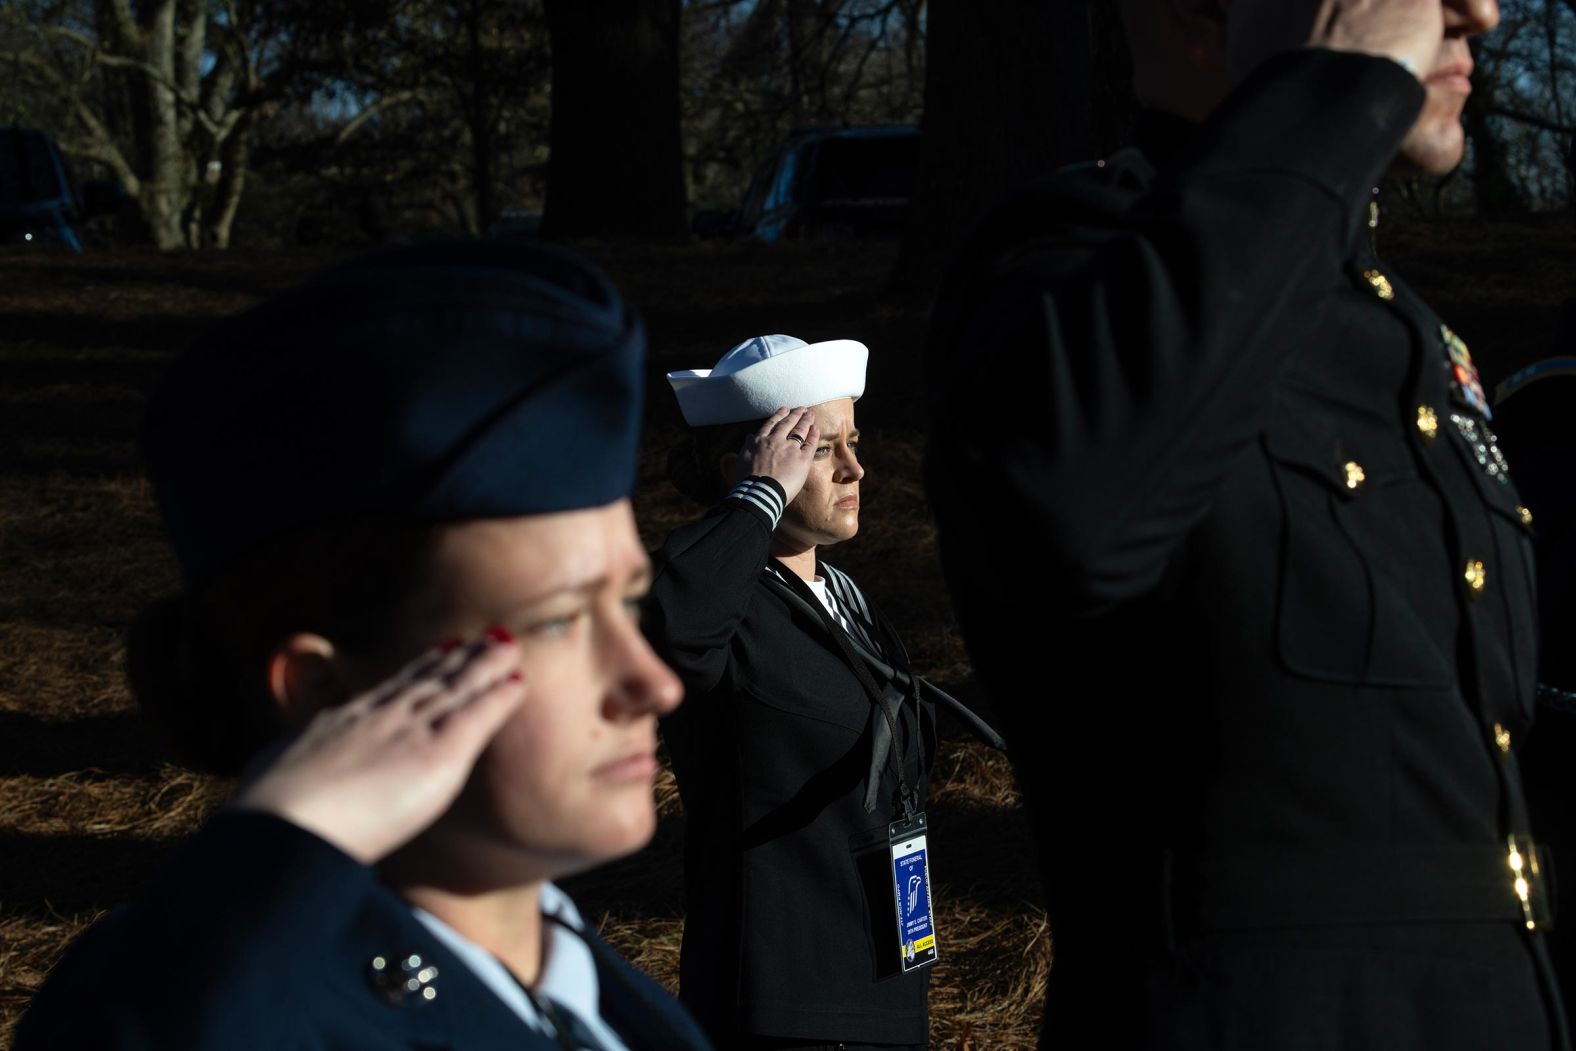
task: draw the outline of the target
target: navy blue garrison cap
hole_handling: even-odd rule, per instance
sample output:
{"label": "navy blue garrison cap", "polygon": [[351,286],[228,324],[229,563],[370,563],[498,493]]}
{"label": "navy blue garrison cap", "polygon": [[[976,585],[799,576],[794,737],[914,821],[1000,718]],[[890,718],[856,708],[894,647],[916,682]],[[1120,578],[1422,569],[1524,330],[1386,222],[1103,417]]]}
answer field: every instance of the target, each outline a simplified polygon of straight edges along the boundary
{"label": "navy blue garrison cap", "polygon": [[432,522],[536,514],[601,506],[629,495],[636,476],[644,355],[642,323],[603,275],[568,253],[531,243],[493,241],[420,246],[381,253],[339,266],[220,325],[205,344],[176,359],[151,402],[142,435],[145,458],[174,548],[188,583],[202,580],[260,542],[302,527],[365,516]]}

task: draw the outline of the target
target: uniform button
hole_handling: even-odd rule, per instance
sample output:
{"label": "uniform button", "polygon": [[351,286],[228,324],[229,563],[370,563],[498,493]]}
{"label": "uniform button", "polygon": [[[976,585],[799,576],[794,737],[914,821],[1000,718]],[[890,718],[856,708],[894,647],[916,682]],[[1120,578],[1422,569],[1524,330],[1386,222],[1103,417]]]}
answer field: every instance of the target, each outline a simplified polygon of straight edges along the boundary
{"label": "uniform button", "polygon": [[1484,563],[1479,560],[1469,560],[1466,564],[1464,572],[1464,578],[1467,584],[1470,596],[1474,598],[1481,596],[1486,586],[1486,569]]}
{"label": "uniform button", "polygon": [[1521,521],[1523,525],[1531,526],[1533,522],[1533,514],[1526,506],[1518,506],[1516,509]]}
{"label": "uniform button", "polygon": [[1493,728],[1495,744],[1503,754],[1509,754],[1511,747],[1512,741],[1510,732],[1501,723],[1495,723]]}
{"label": "uniform button", "polygon": [[1425,442],[1431,442],[1437,437],[1438,429],[1438,419],[1436,411],[1430,406],[1424,405],[1417,408],[1416,426]]}
{"label": "uniform button", "polygon": [[1349,461],[1343,465],[1346,487],[1350,490],[1355,491],[1366,481],[1366,475],[1362,467],[1354,461]]}
{"label": "uniform button", "polygon": [[1378,269],[1369,269],[1364,271],[1363,276],[1379,298],[1386,301],[1393,300],[1395,294],[1392,284],[1384,274]]}

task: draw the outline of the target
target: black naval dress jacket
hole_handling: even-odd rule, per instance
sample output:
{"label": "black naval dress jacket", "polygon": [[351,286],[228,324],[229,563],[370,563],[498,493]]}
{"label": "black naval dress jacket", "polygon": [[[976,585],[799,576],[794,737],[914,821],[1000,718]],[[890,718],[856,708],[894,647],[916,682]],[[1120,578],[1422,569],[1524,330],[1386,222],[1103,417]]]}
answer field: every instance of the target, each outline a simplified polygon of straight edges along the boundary
{"label": "black naval dress jacket", "polygon": [[1267,62],[1201,127],[1147,117],[1139,147],[1038,188],[1000,209],[964,257],[939,304],[928,362],[935,424],[926,467],[949,581],[976,668],[1002,716],[1031,808],[1049,901],[1054,956],[1045,1046],[1282,1049],[1538,1049],[1566,1046],[1542,939],[1549,868],[1532,848],[1515,759],[1534,706],[1535,630],[1529,523],[1477,399],[1465,344],[1370,249],[1371,194],[1424,101],[1417,79],[1387,59],[1308,49]]}
{"label": "black naval dress jacket", "polygon": [[[15,1051],[560,1051],[560,1040],[528,1025],[420,921],[407,904],[379,883],[374,872],[312,834],[271,815],[225,811],[182,848],[135,902],[112,913],[78,940],[54,969],[20,1024]],[[593,952],[601,1017],[631,1051],[706,1051],[711,1046],[680,1006],[653,980],[631,967],[590,930],[577,931]]]}
{"label": "black naval dress jacket", "polygon": [[[876,707],[812,603],[797,599],[769,564],[771,538],[782,495],[774,480],[756,479],[774,493],[762,501],[730,496],[699,521],[675,530],[659,551],[643,624],[655,648],[685,681],[686,701],[661,724],[685,811],[685,925],[680,968],[680,998],[720,1047],[747,1046],[751,1035],[851,1044],[923,1045],[927,1039],[927,969],[901,974],[887,831],[902,814],[894,759],[883,763],[872,812],[865,809]],[[935,741],[933,704],[907,693],[896,714],[905,782],[922,800]],[[903,664],[900,642],[872,608],[881,647]],[[823,563],[817,569],[825,577],[837,573]]]}

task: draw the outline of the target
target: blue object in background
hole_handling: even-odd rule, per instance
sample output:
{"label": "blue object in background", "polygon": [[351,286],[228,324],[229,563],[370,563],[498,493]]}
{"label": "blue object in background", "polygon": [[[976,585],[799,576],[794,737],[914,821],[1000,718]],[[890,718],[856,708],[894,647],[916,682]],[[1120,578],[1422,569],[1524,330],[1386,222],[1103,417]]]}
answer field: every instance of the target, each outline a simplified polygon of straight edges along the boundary
{"label": "blue object in background", "polygon": [[759,241],[883,239],[900,237],[906,220],[918,170],[920,131],[916,125],[855,125],[847,126],[813,126],[796,129],[757,172],[737,212],[697,215],[694,232],[703,236],[730,235]]}
{"label": "blue object in background", "polygon": [[73,252],[81,252],[83,248],[76,225],[82,218],[71,173],[53,140],[40,131],[9,127],[0,128],[0,244],[30,244],[42,247],[61,247]]}

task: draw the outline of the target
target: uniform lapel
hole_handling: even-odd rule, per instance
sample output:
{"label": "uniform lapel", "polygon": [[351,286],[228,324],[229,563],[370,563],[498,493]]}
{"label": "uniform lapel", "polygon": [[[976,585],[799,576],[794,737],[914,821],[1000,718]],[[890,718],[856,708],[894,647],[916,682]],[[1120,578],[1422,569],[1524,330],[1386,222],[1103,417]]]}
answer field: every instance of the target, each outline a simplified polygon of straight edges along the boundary
{"label": "uniform lapel", "polygon": [[763,572],[767,585],[795,611],[805,616],[812,626],[812,634],[825,646],[847,662],[845,651],[831,632],[838,631],[853,645],[855,651],[882,681],[891,680],[894,671],[907,672],[906,652],[890,627],[846,574],[825,563],[817,563],[821,575],[845,616],[856,622],[856,630],[844,631],[829,622],[830,615],[806,584],[775,560],[771,560]]}
{"label": "uniform lapel", "polygon": [[[358,983],[366,997],[366,1010],[397,1035],[398,1044],[379,1045],[433,1051],[444,1049],[490,1051],[560,1051],[556,1043],[524,1022],[456,956],[416,919],[407,903],[381,886],[350,928],[341,965],[359,971]],[[419,957],[419,965],[404,967],[412,956]],[[414,990],[406,984],[413,979],[418,983]]]}
{"label": "uniform lapel", "polygon": [[834,628],[828,622],[828,614],[810,590],[802,581],[790,580],[791,571],[787,570],[774,560],[770,560],[763,572],[763,579],[767,587],[784,601],[791,613],[804,620],[808,631],[817,641],[846,662],[843,651],[832,634]]}
{"label": "uniform lapel", "polygon": [[625,962],[595,934],[582,930],[581,935],[591,950],[596,967],[602,1017],[628,1047],[642,1051],[710,1051],[710,1043],[680,1005],[659,986]]}

